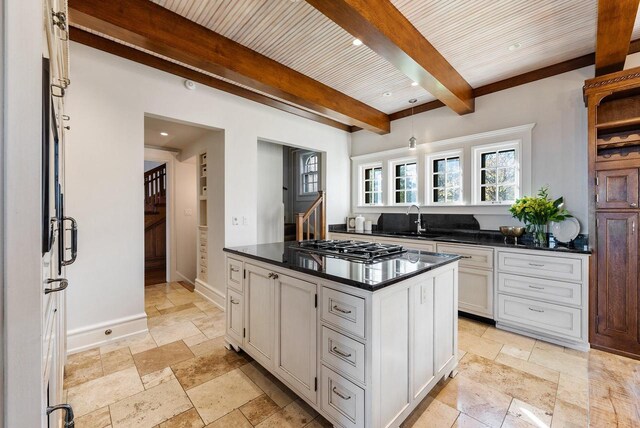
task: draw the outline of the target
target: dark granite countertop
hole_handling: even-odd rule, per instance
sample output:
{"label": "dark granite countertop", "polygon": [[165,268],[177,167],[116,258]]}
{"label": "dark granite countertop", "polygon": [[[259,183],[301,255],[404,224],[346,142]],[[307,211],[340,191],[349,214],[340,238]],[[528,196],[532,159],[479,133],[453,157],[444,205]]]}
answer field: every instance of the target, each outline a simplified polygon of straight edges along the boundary
{"label": "dark granite countertop", "polygon": [[347,230],[345,225],[330,225],[330,232],[359,235],[419,240],[458,244],[478,245],[518,249],[548,251],[569,253],[588,254],[592,254],[585,237],[579,237],[569,246],[556,242],[552,235],[547,246],[535,246],[526,236],[520,239],[517,245],[513,243],[512,237],[506,243],[504,238],[499,232],[482,230],[470,230],[472,231],[458,230],[429,231],[419,234],[412,232],[390,231],[374,230],[370,232],[357,232],[353,230]]}
{"label": "dark granite countertop", "polygon": [[224,248],[225,252],[257,260],[287,269],[330,280],[369,291],[375,291],[442,266],[460,260],[459,256],[448,254],[440,254],[410,250],[402,254],[370,263],[347,260],[329,256],[312,254],[292,248],[296,243],[291,241],[282,243],[262,244],[228,248]]}

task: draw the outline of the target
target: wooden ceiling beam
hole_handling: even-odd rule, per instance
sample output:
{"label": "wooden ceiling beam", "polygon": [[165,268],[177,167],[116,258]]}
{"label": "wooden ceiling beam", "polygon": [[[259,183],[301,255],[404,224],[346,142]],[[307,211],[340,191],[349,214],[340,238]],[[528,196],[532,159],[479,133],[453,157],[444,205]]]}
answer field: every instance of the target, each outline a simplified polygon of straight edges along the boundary
{"label": "wooden ceiling beam", "polygon": [[638,10],[640,0],[598,0],[598,16],[595,61],[596,67],[596,76],[602,75],[623,70],[627,54],[629,49],[632,33]]}
{"label": "wooden ceiling beam", "polygon": [[356,126],[381,134],[390,133],[390,123],[388,115],[292,69],[162,7],[148,0],[69,0],[70,23],[74,26],[86,28],[166,57],[186,65],[197,68],[313,111],[347,125]]}
{"label": "wooden ceiling beam", "polygon": [[349,33],[360,40],[369,48],[388,61],[407,76],[420,85],[443,103],[459,114],[474,112],[474,100],[472,88],[464,79],[434,47],[389,0],[307,0],[307,2]]}
{"label": "wooden ceiling beam", "polygon": [[[595,54],[592,53],[575,58],[515,76],[496,82],[485,85],[474,89],[474,97],[479,97],[543,79],[574,70],[595,64]],[[413,108],[413,114],[417,114],[443,107],[444,106],[439,100],[435,100],[418,105]],[[412,108],[408,108],[390,114],[389,116],[392,121],[412,116]],[[640,53],[640,39],[631,41],[627,54]]]}
{"label": "wooden ceiling beam", "polygon": [[351,133],[352,126],[345,124],[309,111],[283,102],[195,70],[161,58],[83,30],[75,28],[70,28],[70,39],[75,42],[115,55],[122,58],[166,72],[243,98],[265,105],[317,122]]}

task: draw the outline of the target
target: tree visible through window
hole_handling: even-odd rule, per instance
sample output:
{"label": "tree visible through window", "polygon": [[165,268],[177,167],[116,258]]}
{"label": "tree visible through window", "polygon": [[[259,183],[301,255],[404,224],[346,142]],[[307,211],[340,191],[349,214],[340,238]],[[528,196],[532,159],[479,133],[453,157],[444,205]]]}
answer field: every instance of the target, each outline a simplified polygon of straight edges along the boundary
{"label": "tree visible through window", "polygon": [[459,203],[462,199],[461,187],[462,179],[460,156],[451,156],[447,157],[437,158],[432,160],[432,189],[433,194],[432,198],[434,203]]}
{"label": "tree visible through window", "polygon": [[490,202],[499,203],[515,201],[518,196],[518,186],[519,180],[518,161],[515,149],[508,149],[485,152],[480,154],[480,200],[483,202]]}
{"label": "tree visible through window", "polygon": [[382,167],[378,166],[374,167],[369,167],[364,169],[364,205],[377,205],[382,204]]}
{"label": "tree visible through window", "polygon": [[396,204],[413,203],[417,203],[417,168],[415,160],[414,162],[394,164],[394,200]]}
{"label": "tree visible through window", "polygon": [[302,183],[302,190],[304,194],[316,193],[318,190],[318,156],[315,152],[303,158],[302,175],[301,173]]}

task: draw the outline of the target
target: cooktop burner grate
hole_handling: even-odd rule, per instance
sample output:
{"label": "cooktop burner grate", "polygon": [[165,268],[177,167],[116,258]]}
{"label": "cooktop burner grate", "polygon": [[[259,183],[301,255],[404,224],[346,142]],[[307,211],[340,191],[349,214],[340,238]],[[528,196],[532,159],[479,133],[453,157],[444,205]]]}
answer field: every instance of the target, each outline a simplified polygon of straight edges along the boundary
{"label": "cooktop burner grate", "polygon": [[373,261],[382,258],[404,253],[406,250],[400,245],[365,242],[346,240],[311,240],[307,241],[301,241],[291,247],[304,251],[324,255],[328,255],[340,258],[361,260],[364,261]]}

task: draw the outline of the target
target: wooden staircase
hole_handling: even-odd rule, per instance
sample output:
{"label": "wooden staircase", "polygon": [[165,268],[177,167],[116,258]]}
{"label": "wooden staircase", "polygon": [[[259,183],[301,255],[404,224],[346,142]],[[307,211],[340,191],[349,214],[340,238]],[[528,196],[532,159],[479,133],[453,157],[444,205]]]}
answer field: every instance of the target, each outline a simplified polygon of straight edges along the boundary
{"label": "wooden staircase", "polygon": [[308,210],[304,213],[298,213],[296,217],[296,240],[299,241],[313,239],[326,239],[326,210],[325,195],[324,191],[318,191],[318,197],[310,206]]}
{"label": "wooden staircase", "polygon": [[163,282],[166,276],[166,165],[159,166],[144,173],[145,237],[145,284],[150,285],[153,283]]}

